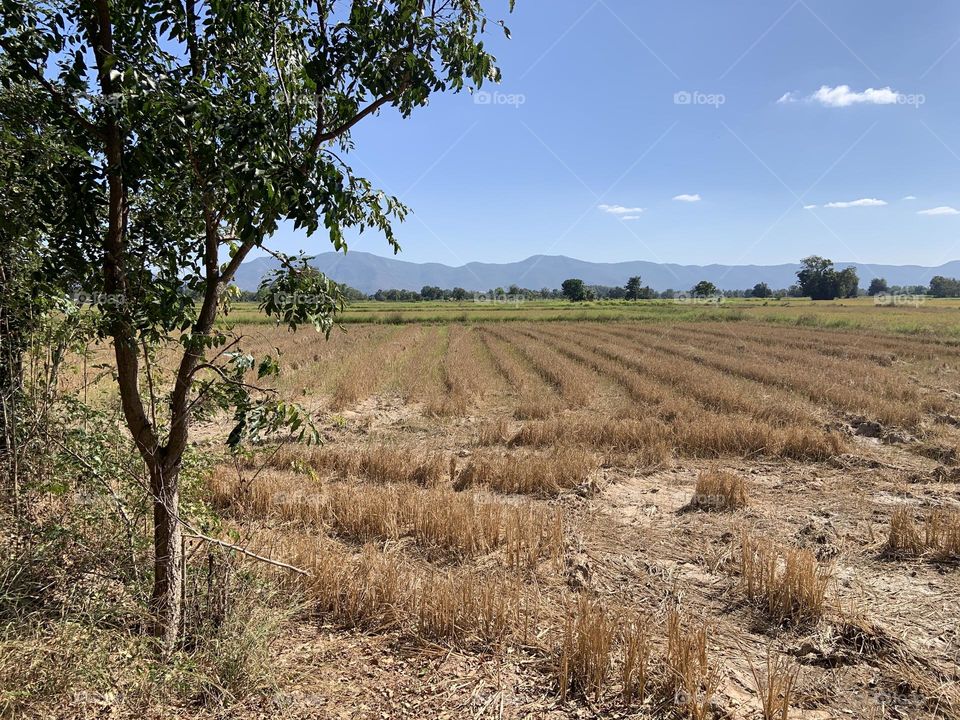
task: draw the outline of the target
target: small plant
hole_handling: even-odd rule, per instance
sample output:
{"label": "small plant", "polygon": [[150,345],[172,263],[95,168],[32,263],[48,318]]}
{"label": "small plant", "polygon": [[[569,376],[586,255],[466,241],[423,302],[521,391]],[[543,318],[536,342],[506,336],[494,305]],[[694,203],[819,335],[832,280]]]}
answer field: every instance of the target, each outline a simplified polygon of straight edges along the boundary
{"label": "small plant", "polygon": [[456,481],[455,487],[460,490],[471,487],[484,486],[497,492],[542,495],[554,495],[584,483],[598,465],[598,460],[592,453],[576,447],[560,447],[548,453],[539,454],[529,453],[502,454],[489,452],[476,453],[462,471]]}
{"label": "small plant", "polygon": [[672,696],[674,703],[683,715],[694,720],[705,720],[709,715],[712,698],[719,687],[722,678],[719,669],[711,664],[708,653],[707,640],[709,628],[706,623],[693,628],[686,624],[677,610],[671,609],[667,616],[667,648],[666,663],[668,675],[665,688]]}
{"label": "small plant", "polygon": [[713,511],[734,510],[744,508],[747,504],[747,497],[746,484],[743,478],[733,473],[726,471],[708,470],[701,473],[697,481],[694,493],[687,508],[698,510]]}
{"label": "small plant", "polygon": [[571,691],[593,696],[594,700],[599,700],[611,668],[612,657],[611,651],[615,634],[614,623],[600,603],[582,596],[568,612],[564,623],[562,641],[559,649],[557,671],[561,699],[566,699]]}
{"label": "small plant", "polygon": [[763,720],[788,720],[790,702],[799,672],[799,666],[784,657],[774,657],[773,653],[769,647],[767,651],[765,673],[760,673],[751,661],[750,667],[761,703]]}
{"label": "small plant", "polygon": [[908,508],[903,507],[896,510],[891,517],[889,534],[885,549],[887,554],[895,556],[913,556],[929,553],[934,559],[945,560],[960,557],[960,513],[939,509],[932,510],[922,519],[922,526],[918,526],[913,514]]}
{"label": "small plant", "polygon": [[623,628],[621,636],[621,642],[623,650],[623,662],[621,668],[622,698],[625,705],[642,704],[646,697],[647,685],[649,681],[649,664],[651,652],[651,641],[648,618],[638,617]]}
{"label": "small plant", "polygon": [[832,569],[819,565],[813,554],[806,550],[791,548],[781,552],[771,541],[755,539],[745,531],[742,538],[741,561],[741,581],[748,599],[763,608],[771,618],[781,621],[788,620],[797,624],[817,621],[824,613],[827,586],[832,576]]}
{"label": "small plant", "polygon": [[894,511],[890,520],[890,528],[885,550],[886,554],[895,556],[904,555],[917,555],[924,551],[924,539],[917,527],[913,514],[907,507],[901,507]]}

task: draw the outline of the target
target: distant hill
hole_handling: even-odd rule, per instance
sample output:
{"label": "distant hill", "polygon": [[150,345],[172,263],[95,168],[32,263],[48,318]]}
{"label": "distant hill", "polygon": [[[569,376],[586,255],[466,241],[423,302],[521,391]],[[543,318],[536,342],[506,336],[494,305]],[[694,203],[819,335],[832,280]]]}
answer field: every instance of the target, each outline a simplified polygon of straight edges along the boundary
{"label": "distant hill", "polygon": [[[470,291],[481,291],[513,284],[532,289],[558,288],[564,279],[576,277],[595,285],[622,286],[630,276],[640,275],[645,284],[659,291],[668,289],[687,290],[701,280],[709,280],[724,290],[745,289],[764,281],[773,289],[785,288],[795,283],[799,264],[730,266],[713,264],[704,266],[654,263],[646,261],[631,261],[615,263],[595,263],[562,256],[535,255],[518,262],[497,264],[473,262],[457,267],[436,263],[417,263],[350,250],[347,254],[328,252],[316,256],[312,264],[332,278],[367,293],[382,289],[420,290],[425,285],[447,288],[460,287]],[[933,276],[960,277],[960,261],[952,261],[936,268],[911,265],[866,265],[862,263],[838,262],[837,267],[856,266],[863,288],[874,277],[884,277],[890,285],[927,285]],[[279,266],[273,257],[262,257],[243,263],[238,270],[235,283],[243,290],[256,290],[264,275]]]}

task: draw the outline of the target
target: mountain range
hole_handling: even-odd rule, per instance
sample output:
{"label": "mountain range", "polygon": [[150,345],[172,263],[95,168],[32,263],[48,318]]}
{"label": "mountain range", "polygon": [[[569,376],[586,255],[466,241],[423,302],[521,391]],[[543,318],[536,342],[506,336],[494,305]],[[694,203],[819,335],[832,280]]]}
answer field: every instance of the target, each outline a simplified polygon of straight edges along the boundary
{"label": "mountain range", "polygon": [[[643,283],[659,291],[669,289],[688,290],[701,280],[708,280],[723,290],[745,289],[764,281],[773,289],[786,288],[795,283],[800,264],[760,265],[685,265],[637,260],[613,263],[596,263],[563,256],[535,255],[517,262],[503,263],[473,262],[457,267],[436,263],[417,263],[356,251],[346,253],[328,252],[315,256],[310,263],[335,280],[367,293],[373,293],[380,289],[420,290],[424,286],[435,286],[447,289],[458,287],[471,291],[484,291],[513,284],[529,289],[558,288],[566,278],[579,278],[592,285],[623,286],[629,277],[639,275]],[[837,262],[836,268],[855,266],[864,288],[873,277],[884,277],[890,285],[927,285],[933,276],[960,277],[960,259],[935,267],[912,265],[872,265],[855,262]],[[236,274],[235,283],[243,290],[256,290],[265,275],[280,265],[274,257],[261,257],[243,263]]]}

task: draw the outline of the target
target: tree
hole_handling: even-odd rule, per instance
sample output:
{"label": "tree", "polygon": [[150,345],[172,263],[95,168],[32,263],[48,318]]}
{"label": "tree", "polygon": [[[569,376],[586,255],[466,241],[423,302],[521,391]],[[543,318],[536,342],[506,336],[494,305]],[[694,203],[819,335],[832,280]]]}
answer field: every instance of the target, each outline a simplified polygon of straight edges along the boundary
{"label": "tree", "polygon": [[755,285],[750,292],[752,297],[761,298],[769,298],[773,296],[773,292],[765,282],[760,282]]}
{"label": "tree", "polygon": [[883,278],[875,278],[872,279],[868,288],[867,293],[870,296],[874,296],[888,292],[888,286],[887,281]]}
{"label": "tree", "polygon": [[802,293],[814,300],[833,299],[836,295],[835,271],[831,260],[817,256],[809,256],[801,261],[802,269],[797,272],[798,282]]}
{"label": "tree", "polygon": [[935,297],[960,297],[960,280],[941,276],[935,276],[930,280],[929,294]]}
{"label": "tree", "polygon": [[704,280],[699,282],[692,288],[691,293],[694,297],[701,298],[715,296],[719,294],[719,289],[711,282]]}
{"label": "tree", "polygon": [[859,290],[859,279],[855,269],[852,265],[836,273],[835,278],[835,296],[841,298],[852,298],[857,297]]}
{"label": "tree", "polygon": [[642,286],[640,276],[634,276],[629,278],[625,286],[625,297],[629,300],[639,300],[641,295]]}
{"label": "tree", "polygon": [[436,286],[423,286],[420,292],[420,295],[423,300],[441,300],[444,296],[444,290]]}
{"label": "tree", "polygon": [[582,279],[573,278],[562,281],[561,290],[563,296],[572,302],[579,302],[588,299],[588,291]]}
{"label": "tree", "polygon": [[[396,252],[399,248],[390,223],[404,217],[407,208],[352,171],[338,152],[350,148],[353,126],[389,107],[405,117],[435,94],[498,79],[499,72],[481,40],[486,21],[478,0],[453,0],[443,3],[355,0],[344,6],[331,0],[239,0],[233,3],[87,0],[69,4],[0,0],[0,86],[35,94],[35,104],[1,108],[0,127],[25,127],[18,148],[65,146],[39,176],[28,163],[19,172],[35,206],[57,210],[43,227],[41,277],[95,298],[99,334],[112,342],[121,404],[126,424],[149,472],[154,528],[154,632],[170,644],[179,636],[183,520],[179,499],[179,473],[194,410],[213,400],[234,409],[236,421],[230,443],[285,426],[305,433],[306,419],[292,406],[274,399],[253,397],[243,379],[249,371],[272,374],[276,365],[267,357],[258,365],[215,325],[238,267],[254,248],[263,248],[283,220],[313,236],[323,228],[336,250],[346,250],[345,229],[379,230]],[[266,281],[262,309],[293,329],[305,322],[328,334],[342,299],[336,286],[297,260],[277,254],[283,267]],[[162,343],[179,343],[181,352],[168,397],[146,396],[153,352]]]}

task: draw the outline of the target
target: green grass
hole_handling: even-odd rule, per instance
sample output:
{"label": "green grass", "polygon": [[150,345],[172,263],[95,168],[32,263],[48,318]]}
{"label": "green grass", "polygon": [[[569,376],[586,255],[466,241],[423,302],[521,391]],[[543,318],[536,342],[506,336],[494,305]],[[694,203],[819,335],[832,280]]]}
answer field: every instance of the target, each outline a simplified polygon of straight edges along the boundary
{"label": "green grass", "polygon": [[[350,304],[340,319],[343,324],[364,323],[387,324],[504,321],[606,321],[679,322],[756,320],[779,324],[830,329],[864,329],[915,335],[960,336],[960,299],[929,299],[918,306],[877,307],[871,298],[813,302],[807,298],[782,300],[730,299],[718,304],[703,305],[665,300],[637,301],[610,300],[575,303],[559,300],[539,300],[516,303],[500,303],[465,301],[384,302],[366,301]],[[234,325],[273,324],[274,320],[263,315],[254,303],[236,304],[224,322]]]}

